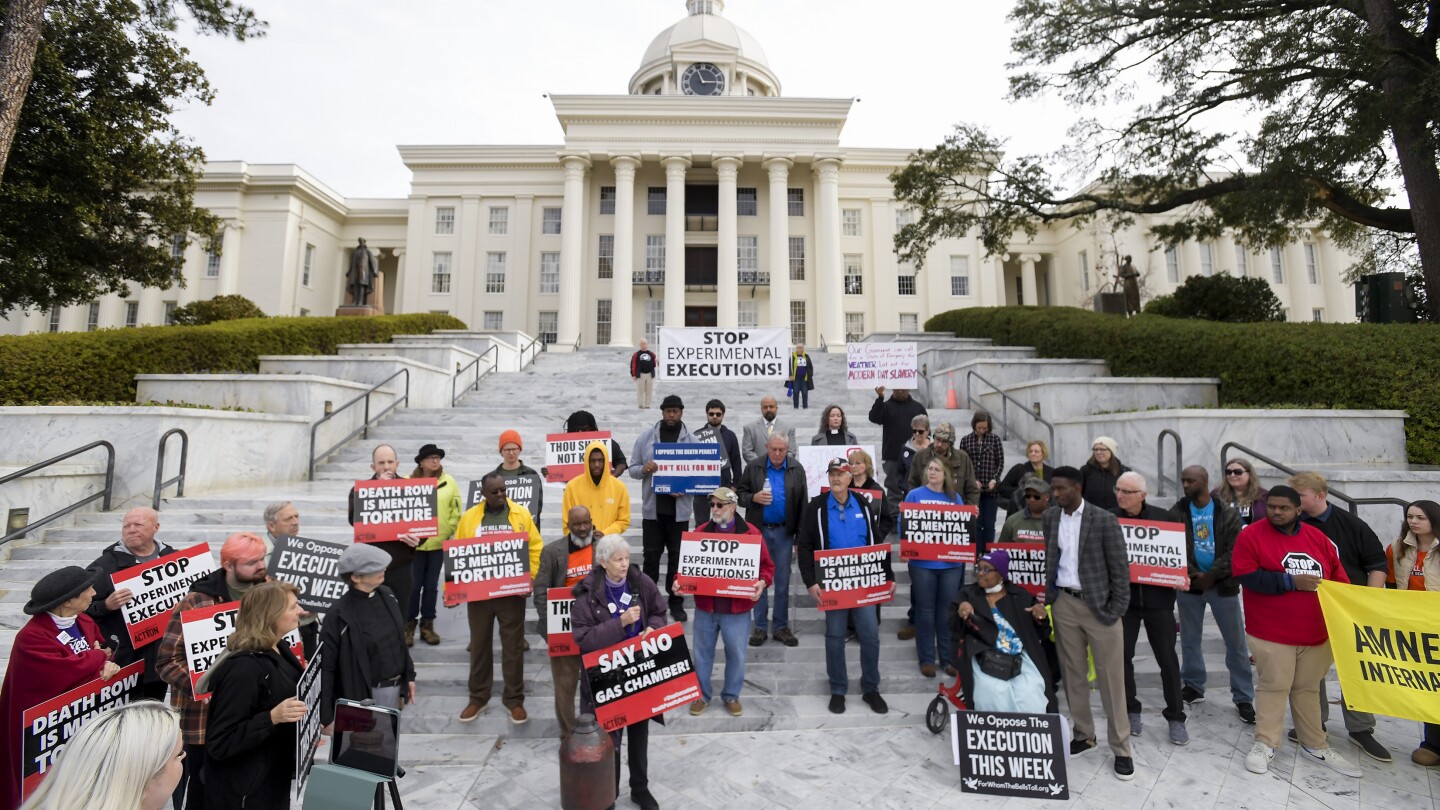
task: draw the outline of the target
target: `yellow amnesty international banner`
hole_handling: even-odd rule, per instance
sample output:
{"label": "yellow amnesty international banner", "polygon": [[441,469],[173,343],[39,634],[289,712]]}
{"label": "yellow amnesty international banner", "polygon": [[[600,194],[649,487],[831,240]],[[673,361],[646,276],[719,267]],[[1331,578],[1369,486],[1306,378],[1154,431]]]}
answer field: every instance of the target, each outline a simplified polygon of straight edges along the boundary
{"label": "yellow amnesty international banner", "polygon": [[1390,590],[1322,581],[1319,594],[1345,702],[1350,709],[1425,722],[1440,723],[1440,621],[1440,592]]}

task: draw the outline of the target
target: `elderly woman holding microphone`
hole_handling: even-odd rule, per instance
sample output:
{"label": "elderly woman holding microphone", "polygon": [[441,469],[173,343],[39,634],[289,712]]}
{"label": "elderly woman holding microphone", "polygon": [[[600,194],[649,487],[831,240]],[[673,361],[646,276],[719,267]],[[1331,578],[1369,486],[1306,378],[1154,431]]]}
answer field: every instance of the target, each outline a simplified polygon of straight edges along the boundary
{"label": "elderly woman holding microphone", "polygon": [[1048,633],[1048,617],[1044,606],[1022,588],[1008,581],[1009,553],[1004,550],[993,550],[979,558],[975,566],[976,581],[962,588],[953,606],[951,624],[954,633],[963,638],[963,651],[968,663],[960,669],[969,708],[986,711],[1044,713],[1053,699],[1053,686],[1047,677],[1050,670],[1040,639]]}

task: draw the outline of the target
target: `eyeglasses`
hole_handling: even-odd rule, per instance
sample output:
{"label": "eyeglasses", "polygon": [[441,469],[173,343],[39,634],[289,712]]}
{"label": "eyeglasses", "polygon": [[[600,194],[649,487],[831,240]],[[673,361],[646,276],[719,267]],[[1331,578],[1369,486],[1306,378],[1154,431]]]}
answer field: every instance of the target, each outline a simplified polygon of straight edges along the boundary
{"label": "eyeglasses", "polygon": [[1114,491],[1118,494],[1133,495],[1141,495],[1145,494],[1145,490],[1122,489],[1117,487]]}
{"label": "eyeglasses", "polygon": [[1023,495],[1024,499],[1028,501],[1031,500],[1037,501],[1044,500],[1046,496],[1042,494],[1028,492]]}
{"label": "eyeglasses", "polygon": [[710,507],[713,509],[718,509],[722,508],[727,504],[723,503],[714,501],[710,501]]}
{"label": "eyeglasses", "polygon": [[1236,468],[1234,469],[1227,469],[1224,473],[1228,476],[1238,476],[1246,474],[1248,472],[1242,468]]}
{"label": "eyeglasses", "polygon": [[1104,451],[1109,452],[1109,448],[1104,446],[1096,446],[1092,448],[1092,452],[1097,452]]}
{"label": "eyeglasses", "polygon": [[919,435],[928,433],[928,430],[924,429],[913,429],[911,434]]}
{"label": "eyeglasses", "polygon": [[988,566],[983,566],[977,565],[975,568],[977,575],[981,574],[992,573],[996,573],[996,569],[992,567]]}

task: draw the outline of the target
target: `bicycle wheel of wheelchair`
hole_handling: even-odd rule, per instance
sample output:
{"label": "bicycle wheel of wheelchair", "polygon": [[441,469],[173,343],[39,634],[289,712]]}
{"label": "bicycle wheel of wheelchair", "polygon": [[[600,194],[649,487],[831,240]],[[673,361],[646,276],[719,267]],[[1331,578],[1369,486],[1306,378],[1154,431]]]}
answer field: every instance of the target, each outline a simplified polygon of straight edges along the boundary
{"label": "bicycle wheel of wheelchair", "polygon": [[934,734],[938,734],[945,729],[948,719],[948,704],[943,696],[937,695],[928,706],[925,717],[926,726],[928,730]]}

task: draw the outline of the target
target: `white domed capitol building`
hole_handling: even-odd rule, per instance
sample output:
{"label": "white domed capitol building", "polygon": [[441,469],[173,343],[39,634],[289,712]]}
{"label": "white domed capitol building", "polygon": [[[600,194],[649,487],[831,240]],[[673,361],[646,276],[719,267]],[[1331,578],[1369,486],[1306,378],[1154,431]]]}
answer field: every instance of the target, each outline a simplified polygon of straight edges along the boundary
{"label": "white domed capitol building", "polygon": [[1321,231],[1282,248],[1253,251],[1229,238],[1156,250],[1144,218],[1118,234],[1058,225],[1017,241],[1006,254],[987,257],[976,238],[941,240],[920,271],[896,261],[892,237],[914,213],[896,204],[889,177],[921,144],[849,149],[840,142],[853,98],[787,98],[758,41],[723,15],[724,0],[687,0],[685,17],[660,33],[646,49],[624,95],[551,95],[550,100],[564,135],[564,144],[397,147],[413,178],[408,198],[344,198],[294,164],[210,162],[194,198],[224,221],[222,250],[214,255],[195,239],[183,255],[185,287],[143,290],[44,312],[10,314],[0,333],[67,331],[167,323],[175,307],[222,294],[243,294],[270,315],[331,315],[345,301],[345,269],[359,237],[376,255],[382,281],[377,302],[386,313],[443,312],[462,318],[472,329],[521,330],[541,337],[555,348],[634,344],[663,326],[790,326],[794,341],[835,347],[874,331],[918,331],[928,317],[958,307],[1011,305],[1088,306],[1125,254],[1133,254],[1147,297],[1167,293],[1191,275],[1226,272],[1269,280],[1292,320],[1352,321],[1355,294],[1340,276],[1354,262]]}

